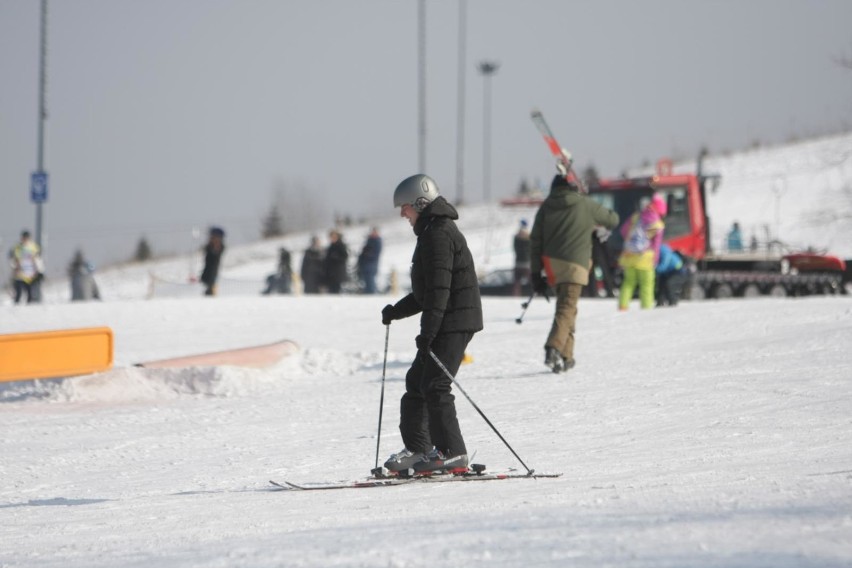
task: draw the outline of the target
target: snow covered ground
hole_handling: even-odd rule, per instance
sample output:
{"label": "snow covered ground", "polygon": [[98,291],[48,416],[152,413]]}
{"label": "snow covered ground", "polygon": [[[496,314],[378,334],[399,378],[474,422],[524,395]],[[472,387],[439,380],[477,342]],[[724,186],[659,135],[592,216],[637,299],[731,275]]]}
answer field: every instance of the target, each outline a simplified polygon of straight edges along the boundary
{"label": "snow covered ground", "polygon": [[[379,310],[403,292],[381,296],[260,296],[265,276],[274,271],[278,246],[289,247],[297,267],[309,234],[227,249],[220,298],[202,298],[200,286],[187,281],[201,270],[198,256],[104,269],[96,273],[104,302],[69,303],[67,281],[48,281],[42,305],[12,306],[6,296],[0,304],[0,334],[90,326],[110,326],[115,332],[115,369],[101,374],[50,381],[0,383],[0,567],[201,566],[555,566],[835,567],[852,566],[852,296],[687,302],[674,309],[617,313],[614,300],[581,300],[575,369],[563,376],[544,372],[542,348],[554,307],[537,298],[519,326],[520,298],[484,298],[485,326],[468,348],[474,362],[463,366],[457,380],[531,469],[563,473],[562,478],[407,486],[332,492],[273,492],[267,480],[326,481],[363,478],[375,464],[385,336]],[[531,219],[533,211],[482,206],[463,207],[461,223],[482,272],[512,265],[511,236],[521,218]],[[133,363],[281,341],[296,340],[302,351],[272,368],[209,367],[144,370]],[[402,447],[396,424],[404,374],[415,352],[416,317],[390,326],[380,459]],[[825,191],[808,203],[825,209],[837,202],[830,230],[800,236],[803,243],[822,234],[848,258],[852,232],[842,197],[849,191],[852,168],[840,137],[842,160],[822,168]],[[524,469],[461,394],[457,401],[463,433],[476,461],[495,471]],[[405,220],[395,218],[379,223],[386,243],[381,266],[382,282],[395,270],[404,291],[414,238]],[[785,200],[803,199],[791,182],[779,193],[780,213],[796,211],[790,226],[814,212]],[[781,154],[773,153],[741,171],[766,171],[771,194]],[[731,198],[727,219],[756,208],[775,216],[771,204]],[[368,231],[364,226],[345,229],[345,239],[356,254]]]}
{"label": "snow covered ground", "polygon": [[[116,333],[116,369],[102,374],[57,381],[9,383],[0,389],[0,566],[424,566],[485,564],[497,566],[850,566],[852,559],[852,361],[849,357],[852,303],[848,297],[687,302],[674,309],[618,313],[612,301],[582,300],[575,370],[563,376],[543,372],[542,347],[553,307],[536,299],[520,326],[518,299],[486,298],[486,328],[469,346],[474,362],[463,366],[457,379],[531,469],[565,474],[558,479],[406,486],[333,492],[271,492],[267,479],[306,481],[357,479],[375,465],[384,340],[378,313],[388,297],[259,297],[254,296],[2,307],[0,332],[109,324]],[[138,361],[270,342],[285,337],[301,344],[301,354],[270,369],[219,368],[145,369],[130,366]],[[380,457],[402,447],[396,426],[404,373],[415,351],[416,320],[391,325]],[[468,447],[492,470],[523,468],[461,395],[456,399]]]}

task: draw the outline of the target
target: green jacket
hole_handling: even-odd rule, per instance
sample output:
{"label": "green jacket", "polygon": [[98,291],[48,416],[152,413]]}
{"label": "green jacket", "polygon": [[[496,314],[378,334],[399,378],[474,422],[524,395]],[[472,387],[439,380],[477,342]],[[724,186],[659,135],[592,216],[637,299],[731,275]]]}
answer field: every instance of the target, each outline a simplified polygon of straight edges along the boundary
{"label": "green jacket", "polygon": [[565,283],[587,284],[591,263],[593,230],[599,225],[611,230],[619,224],[619,217],[615,212],[602,206],[590,198],[567,186],[559,186],[551,189],[550,193],[537,211],[531,234],[531,270],[533,275],[540,274],[544,268],[550,285]]}

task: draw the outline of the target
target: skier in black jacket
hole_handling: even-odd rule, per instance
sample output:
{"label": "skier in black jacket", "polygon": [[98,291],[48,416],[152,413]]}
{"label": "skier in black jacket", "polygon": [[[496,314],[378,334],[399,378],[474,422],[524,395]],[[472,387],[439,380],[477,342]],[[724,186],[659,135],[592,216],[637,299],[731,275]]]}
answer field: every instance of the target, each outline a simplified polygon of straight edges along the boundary
{"label": "skier in black jacket", "polygon": [[451,381],[431,358],[431,350],[453,376],[457,373],[464,356],[465,349],[475,333],[484,328],[479,288],[472,255],[464,237],[455,224],[458,214],[454,207],[441,197],[436,183],[426,175],[418,174],[402,181],[394,192],[394,207],[401,207],[401,216],[409,220],[417,237],[417,244],[412,258],[411,277],[412,292],[393,305],[387,305],[382,311],[383,325],[420,313],[420,332],[415,341],[419,351],[406,376],[406,391],[401,400],[400,431],[406,448],[388,458],[384,465],[388,470],[397,472],[413,468],[415,472],[448,471],[465,471],[468,465],[467,452],[457,419]]}

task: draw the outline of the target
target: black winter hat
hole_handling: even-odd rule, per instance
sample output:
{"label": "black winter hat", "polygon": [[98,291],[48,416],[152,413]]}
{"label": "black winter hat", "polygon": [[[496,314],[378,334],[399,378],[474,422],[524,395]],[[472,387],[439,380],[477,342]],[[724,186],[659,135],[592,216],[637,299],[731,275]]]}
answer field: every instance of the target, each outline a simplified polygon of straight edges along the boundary
{"label": "black winter hat", "polygon": [[559,187],[566,187],[572,190],[578,190],[578,186],[575,184],[567,180],[566,177],[560,174],[554,175],[551,185],[551,190],[555,189]]}

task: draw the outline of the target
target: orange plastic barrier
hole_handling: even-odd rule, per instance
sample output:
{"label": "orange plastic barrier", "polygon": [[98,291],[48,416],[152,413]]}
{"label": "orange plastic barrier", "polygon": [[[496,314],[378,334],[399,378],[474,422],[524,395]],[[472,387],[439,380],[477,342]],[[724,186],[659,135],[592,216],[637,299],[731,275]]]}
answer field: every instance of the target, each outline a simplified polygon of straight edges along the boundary
{"label": "orange plastic barrier", "polygon": [[80,375],[102,371],[111,368],[113,364],[114,343],[112,330],[107,327],[98,327],[3,335],[0,335],[0,381],[11,381]]}

